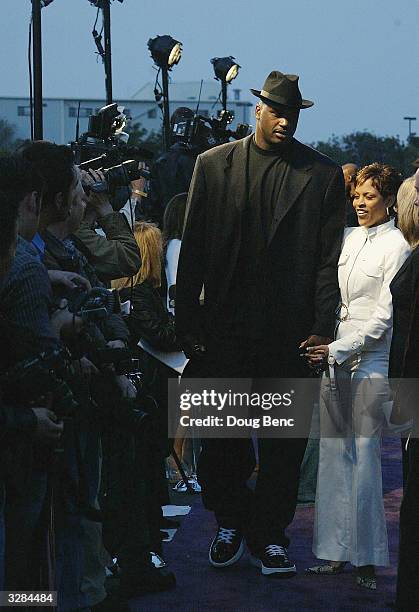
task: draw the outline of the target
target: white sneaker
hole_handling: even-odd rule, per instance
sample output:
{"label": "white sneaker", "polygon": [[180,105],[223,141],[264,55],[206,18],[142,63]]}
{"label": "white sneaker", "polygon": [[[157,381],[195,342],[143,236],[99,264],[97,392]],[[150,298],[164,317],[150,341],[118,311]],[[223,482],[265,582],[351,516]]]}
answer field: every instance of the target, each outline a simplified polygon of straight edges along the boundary
{"label": "white sneaker", "polygon": [[158,569],[166,566],[166,563],[161,556],[154,552],[150,552],[151,557],[151,561],[155,568],[159,568]]}

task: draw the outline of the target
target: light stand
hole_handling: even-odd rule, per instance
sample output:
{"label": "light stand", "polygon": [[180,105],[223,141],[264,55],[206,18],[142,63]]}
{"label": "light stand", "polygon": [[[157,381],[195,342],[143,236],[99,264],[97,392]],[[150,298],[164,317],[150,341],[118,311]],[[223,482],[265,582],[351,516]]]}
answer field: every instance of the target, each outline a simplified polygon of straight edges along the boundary
{"label": "light stand", "polygon": [[213,65],[215,75],[214,79],[221,81],[221,94],[223,111],[227,111],[227,85],[237,77],[240,67],[236,62],[234,56],[228,56],[221,58],[215,57],[210,60]]}
{"label": "light stand", "polygon": [[33,67],[34,114],[34,140],[43,140],[43,106],[42,83],[42,38],[41,15],[41,0],[32,0],[32,14],[33,34],[32,45]]}
{"label": "light stand", "polygon": [[[102,10],[103,21],[104,47],[101,44],[102,36],[95,30],[97,18],[92,32],[96,46],[104,64],[105,76],[106,104],[109,105],[113,103],[112,82],[112,65],[111,42],[111,25],[110,8],[111,0],[89,0],[90,3],[97,8]],[[118,0],[121,4],[123,0]]]}
{"label": "light stand", "polygon": [[227,81],[224,79],[222,79],[221,82],[222,103],[222,107],[225,112],[227,109]]}
{"label": "light stand", "polygon": [[[182,44],[168,35],[158,36],[148,41],[148,47],[152,58],[156,66],[162,71],[163,121],[163,134],[164,146],[165,152],[169,150],[171,143],[170,114],[169,103],[168,72],[180,61],[182,50]],[[159,94],[155,92],[157,102],[159,98]]]}
{"label": "light stand", "polygon": [[163,99],[163,139],[165,152],[169,150],[171,142],[170,113],[169,106],[169,100],[168,77],[168,71],[167,67],[162,67],[162,77]]}
{"label": "light stand", "polygon": [[104,63],[105,75],[106,102],[107,106],[113,102],[112,85],[112,73],[111,50],[111,33],[110,10],[110,0],[102,0],[103,23],[104,31],[104,55],[103,59]]}

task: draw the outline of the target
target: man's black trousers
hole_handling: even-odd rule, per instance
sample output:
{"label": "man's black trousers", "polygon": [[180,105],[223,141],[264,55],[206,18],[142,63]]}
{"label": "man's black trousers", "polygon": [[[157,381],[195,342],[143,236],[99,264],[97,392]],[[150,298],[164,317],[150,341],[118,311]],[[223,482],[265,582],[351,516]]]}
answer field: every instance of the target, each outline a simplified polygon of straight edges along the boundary
{"label": "man's black trousers", "polygon": [[[247,483],[255,467],[255,454],[252,438],[242,439],[203,439],[201,453],[198,464],[198,479],[202,489],[202,499],[206,508],[214,512],[218,524],[227,527],[238,527],[244,531],[250,549],[255,551],[271,543],[288,546],[289,540],[285,534],[286,527],[292,522],[296,509],[300,469],[308,438],[267,439],[259,438],[258,445],[259,471],[255,489],[250,488]],[[184,374],[185,378],[285,378],[301,376],[301,370],[291,370],[289,362],[284,363],[275,350],[267,351],[265,342],[241,341],[219,342],[208,347],[204,358],[191,360]],[[311,414],[305,414],[308,431]]]}
{"label": "man's black trousers", "polygon": [[401,612],[416,612],[419,608],[419,438],[411,438],[408,448],[409,454],[409,473],[400,512],[400,529],[399,558],[397,584],[396,611]]}

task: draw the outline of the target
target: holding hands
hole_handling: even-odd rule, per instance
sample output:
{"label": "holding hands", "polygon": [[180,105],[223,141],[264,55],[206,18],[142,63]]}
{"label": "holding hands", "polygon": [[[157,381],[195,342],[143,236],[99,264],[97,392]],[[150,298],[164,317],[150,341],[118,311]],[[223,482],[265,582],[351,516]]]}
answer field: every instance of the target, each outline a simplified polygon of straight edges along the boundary
{"label": "holding hands", "polygon": [[300,349],[304,349],[305,351],[302,355],[307,361],[308,365],[315,370],[321,370],[326,365],[329,354],[329,345],[332,341],[331,338],[315,335],[311,335],[308,339],[302,342],[299,346]]}

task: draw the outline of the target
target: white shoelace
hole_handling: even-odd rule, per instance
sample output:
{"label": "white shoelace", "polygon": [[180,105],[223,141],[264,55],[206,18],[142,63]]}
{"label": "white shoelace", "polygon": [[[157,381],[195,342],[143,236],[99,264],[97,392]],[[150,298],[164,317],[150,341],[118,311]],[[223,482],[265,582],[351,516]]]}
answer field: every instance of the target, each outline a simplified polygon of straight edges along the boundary
{"label": "white shoelace", "polygon": [[266,553],[270,556],[275,556],[280,555],[284,557],[286,561],[287,559],[287,554],[285,548],[281,546],[272,544],[266,547]]}
{"label": "white shoelace", "polygon": [[217,540],[220,541],[224,542],[228,544],[232,544],[232,541],[235,535],[236,535],[237,529],[233,529],[220,527],[218,537],[217,535]]}

